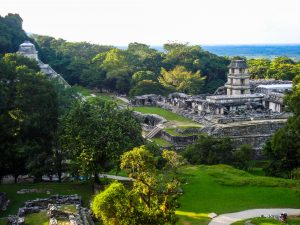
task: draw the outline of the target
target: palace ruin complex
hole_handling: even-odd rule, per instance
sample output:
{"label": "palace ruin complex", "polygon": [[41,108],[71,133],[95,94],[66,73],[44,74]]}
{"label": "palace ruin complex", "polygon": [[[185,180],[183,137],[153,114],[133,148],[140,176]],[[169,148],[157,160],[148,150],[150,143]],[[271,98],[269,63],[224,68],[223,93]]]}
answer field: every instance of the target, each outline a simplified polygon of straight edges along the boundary
{"label": "palace ruin complex", "polygon": [[[163,130],[163,126],[154,127],[161,123],[149,124],[153,130],[145,137],[150,138],[157,136],[162,138],[169,142],[176,147],[180,148],[196,140],[197,133],[204,132],[216,136],[229,136],[237,147],[242,144],[250,144],[256,149],[261,149],[265,142],[274,132],[285,124],[289,115],[284,110],[284,93],[292,89],[292,81],[272,80],[249,80],[248,67],[244,60],[232,60],[229,66],[228,80],[224,86],[219,88],[214,95],[201,95],[193,96],[182,93],[172,93],[167,97],[152,95],[137,96],[131,100],[131,104],[137,106],[154,105],[171,111],[190,119],[203,125],[204,127],[193,132],[196,135],[192,135],[176,137]],[[177,132],[189,132],[177,129]]]}

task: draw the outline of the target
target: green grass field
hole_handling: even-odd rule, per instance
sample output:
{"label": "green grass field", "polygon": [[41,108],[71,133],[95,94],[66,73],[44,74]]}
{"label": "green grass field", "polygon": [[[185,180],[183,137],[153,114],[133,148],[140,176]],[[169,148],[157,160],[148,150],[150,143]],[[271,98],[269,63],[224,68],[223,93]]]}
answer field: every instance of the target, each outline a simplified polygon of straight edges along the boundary
{"label": "green grass field", "polygon": [[49,223],[49,217],[48,217],[46,212],[44,210],[43,212],[35,213],[30,214],[25,217],[25,223],[28,225],[48,225]]}
{"label": "green grass field", "polygon": [[[17,213],[19,207],[26,201],[31,199],[42,198],[50,196],[46,194],[46,190],[49,190],[51,194],[50,195],[60,194],[62,195],[77,194],[82,197],[84,206],[89,206],[89,201],[93,193],[93,188],[91,184],[85,183],[78,183],[74,182],[75,183],[48,183],[26,184],[4,184],[0,185],[0,192],[5,192],[10,200],[10,204],[8,208],[5,212],[0,212],[0,218],[9,215]],[[45,190],[44,192],[40,193],[35,193],[17,194],[16,192],[21,189],[28,189],[30,188],[35,188]]]}
{"label": "green grass field", "polygon": [[[210,220],[207,215],[212,212],[219,214],[257,208],[283,208],[287,207],[296,208],[300,208],[300,184],[295,181],[291,180],[254,175],[225,165],[218,165],[214,166],[187,166],[181,169],[181,175],[186,183],[182,186],[184,193],[179,200],[181,205],[176,212],[179,218],[178,225],[202,225],[207,224]],[[16,194],[17,191],[24,188],[36,188],[44,190],[48,190],[53,194],[78,194],[82,196],[84,205],[87,206],[92,195],[92,185],[83,183],[64,183],[60,184],[54,183],[40,183],[36,184],[10,184],[0,185],[0,192],[6,192],[11,202],[7,211],[0,213],[0,218],[11,214],[16,214],[18,209],[26,200],[45,197],[49,196],[45,192],[41,193]],[[4,225],[5,221],[0,219],[0,225]],[[296,218],[293,223],[299,225]]]}
{"label": "green grass field", "polygon": [[171,143],[168,142],[161,138],[152,138],[151,140],[158,145],[163,147],[172,146]]}
{"label": "green grass field", "polygon": [[[203,218],[208,213],[214,212],[218,214],[233,212],[257,208],[274,208],[285,207],[300,208],[299,183],[289,180],[253,175],[233,168],[229,166],[221,165],[215,166],[188,166],[182,169],[183,176],[187,183],[183,185],[184,194],[180,199],[181,207],[179,208],[180,214],[186,216],[180,216],[180,224],[207,224]],[[197,218],[194,217],[192,213],[202,215],[201,219],[197,222]],[[186,217],[195,222],[190,222],[185,219]]]}
{"label": "green grass field", "polygon": [[183,126],[188,126],[197,127],[201,127],[201,124],[195,122],[190,119],[188,119],[172,112],[165,109],[163,109],[159,107],[150,107],[145,106],[141,107],[133,107],[133,110],[136,111],[146,114],[155,114],[159,115],[163,117],[167,120],[171,122],[175,122],[176,124],[174,125]]}

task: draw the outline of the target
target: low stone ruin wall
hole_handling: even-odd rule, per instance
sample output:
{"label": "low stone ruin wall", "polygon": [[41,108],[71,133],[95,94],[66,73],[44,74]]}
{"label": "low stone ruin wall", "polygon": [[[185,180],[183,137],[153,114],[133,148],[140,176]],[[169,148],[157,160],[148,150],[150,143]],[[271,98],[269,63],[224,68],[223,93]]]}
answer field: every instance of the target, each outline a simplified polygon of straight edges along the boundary
{"label": "low stone ruin wall", "polygon": [[162,138],[172,144],[176,146],[184,146],[193,143],[197,139],[198,135],[184,136],[174,136],[163,130],[161,132],[161,138]]}
{"label": "low stone ruin wall", "polygon": [[[25,225],[25,217],[30,214],[45,211],[49,217],[49,225],[57,225],[57,219],[64,219],[69,220],[71,225],[94,225],[94,223],[91,216],[91,212],[87,209],[82,207],[82,200],[80,196],[76,195],[68,195],[62,196],[58,195],[54,195],[48,198],[38,199],[25,202],[24,207],[20,208],[17,215],[8,217],[8,225]],[[59,209],[63,206],[67,206],[71,205],[76,208],[76,212],[65,212]]]}
{"label": "low stone ruin wall", "polygon": [[4,211],[6,210],[9,203],[9,200],[6,194],[7,193],[0,192],[0,211]]}
{"label": "low stone ruin wall", "polygon": [[156,114],[145,114],[138,112],[134,111],[134,116],[142,123],[144,123],[151,126],[156,126],[158,124],[166,122],[166,120],[165,118],[160,116]]}
{"label": "low stone ruin wall", "polygon": [[273,120],[254,123],[245,124],[230,126],[220,127],[216,127],[209,133],[214,136],[227,136],[231,138],[235,147],[238,147],[243,144],[250,144],[254,148],[259,150],[263,147],[265,143],[275,132],[286,124],[286,120]]}

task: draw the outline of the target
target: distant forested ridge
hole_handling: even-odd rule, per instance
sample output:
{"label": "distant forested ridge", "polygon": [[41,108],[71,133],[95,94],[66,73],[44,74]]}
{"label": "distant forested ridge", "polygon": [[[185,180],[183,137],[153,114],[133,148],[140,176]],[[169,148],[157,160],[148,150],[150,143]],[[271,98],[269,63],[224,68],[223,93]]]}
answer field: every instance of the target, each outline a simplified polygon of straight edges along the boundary
{"label": "distant forested ridge", "polygon": [[[197,45],[190,45],[186,43],[170,43],[164,44],[160,50],[144,44],[134,42],[129,44],[126,48],[93,44],[86,42],[69,42],[62,39],[56,39],[52,37],[40,35],[30,35],[29,38],[22,29],[22,20],[20,16],[16,14],[9,14],[4,17],[0,17],[0,53],[15,52],[23,41],[28,40],[32,41],[36,46],[41,60],[49,64],[59,73],[72,85],[78,84],[89,88],[125,94],[132,96],[152,93],[165,95],[171,92],[182,92],[190,94],[212,93],[226,82],[227,72],[227,67],[230,61],[230,57],[219,56],[208,51]],[[286,79],[292,80],[295,75],[299,73],[299,63],[285,57],[281,57],[275,60],[263,59],[256,59],[248,60],[250,74],[253,79],[265,78]]]}
{"label": "distant forested ridge", "polygon": [[[208,92],[212,92],[219,86],[224,84],[226,80],[227,66],[229,63],[229,59],[215,55],[203,50],[201,47],[178,43],[169,43],[164,45],[164,52],[158,51],[145,44],[137,43],[130,43],[126,49],[122,49],[112,46],[103,46],[82,42],[74,43],[46,36],[32,35],[39,46],[41,59],[50,64],[57,72],[61,73],[70,84],[77,84],[92,88],[103,89],[111,91],[133,95],[154,93],[161,94],[177,91],[195,94]],[[194,85],[193,89],[186,87]]]}

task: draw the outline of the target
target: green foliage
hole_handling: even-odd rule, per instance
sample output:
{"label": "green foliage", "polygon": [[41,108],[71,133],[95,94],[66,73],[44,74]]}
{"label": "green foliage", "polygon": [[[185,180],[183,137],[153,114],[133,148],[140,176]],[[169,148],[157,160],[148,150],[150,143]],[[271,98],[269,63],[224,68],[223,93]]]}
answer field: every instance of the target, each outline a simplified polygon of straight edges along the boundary
{"label": "green foliage", "polygon": [[132,96],[137,96],[141,95],[150,94],[165,95],[168,91],[159,83],[155,81],[149,80],[143,80],[139,82],[130,90],[129,95]]}
{"label": "green foliage", "polygon": [[0,165],[2,173],[9,174],[13,174],[16,178],[21,174],[29,172],[34,175],[38,179],[44,174],[47,169],[51,153],[52,142],[54,138],[54,134],[57,128],[58,118],[58,104],[57,95],[53,87],[44,74],[37,72],[38,68],[35,62],[22,56],[14,54],[6,54],[0,61],[0,121],[1,125],[0,130],[0,136],[2,157]]}
{"label": "green foliage", "polygon": [[196,94],[200,93],[201,89],[201,88],[204,84],[204,80],[205,78],[200,76],[200,71],[193,73],[186,70],[185,67],[181,66],[177,66],[172,70],[168,71],[163,68],[162,67],[161,73],[161,77],[158,78],[159,82],[164,86],[174,92],[175,91],[182,92],[190,94]]}
{"label": "green foliage", "polygon": [[95,197],[92,206],[92,210],[97,217],[102,219],[105,225],[108,224],[143,224],[156,225],[175,224],[176,220],[175,215],[175,209],[177,206],[178,190],[180,182],[177,180],[176,173],[177,169],[183,164],[183,158],[174,152],[165,150],[162,154],[162,157],[165,161],[162,171],[157,170],[155,157],[147,150],[145,146],[141,146],[123,154],[121,158],[121,169],[124,169],[133,180],[133,185],[131,190],[127,190],[121,183],[112,183],[106,190]]}
{"label": "green foliage", "polygon": [[17,14],[12,14],[10,13],[4,17],[0,17],[0,54],[16,52],[17,51],[20,44],[29,39],[26,34],[22,29],[22,18]]}
{"label": "green foliage", "polygon": [[63,149],[69,153],[72,159],[80,165],[81,172],[88,175],[94,174],[96,183],[98,180],[96,174],[108,167],[108,162],[118,162],[120,155],[125,151],[133,147],[142,143],[141,130],[139,122],[135,119],[130,111],[119,109],[115,103],[110,101],[104,101],[95,97],[93,103],[85,102],[76,102],[70,112],[64,120],[63,133],[62,131],[61,141],[63,144]]}
{"label": "green foliage", "polygon": [[251,169],[253,166],[252,159],[253,159],[255,155],[255,151],[252,147],[252,146],[248,144],[243,144],[245,145],[241,145],[237,150],[233,151],[233,156],[234,166],[240,169],[247,170]]}
{"label": "green foliage", "polygon": [[249,69],[248,69],[250,77],[250,78],[255,79],[264,79],[269,77],[267,77],[269,66],[270,68],[271,61],[268,59],[249,59],[247,62]]}
{"label": "green foliage", "polygon": [[132,81],[135,83],[142,82],[140,81],[146,80],[157,81],[157,77],[155,73],[151,71],[139,71],[135,73],[134,73],[132,77]]}
{"label": "green foliage", "polygon": [[[193,74],[193,78],[190,82],[191,88],[184,87],[184,91],[195,94],[209,91],[212,92],[216,89],[218,84],[223,84],[226,80],[227,67],[229,60],[204,51],[198,46],[193,46],[186,44],[174,43],[164,44],[165,53],[163,53],[151,48],[147,45],[135,42],[129,44],[127,50],[123,50],[110,46],[101,46],[84,42],[77,43],[67,42],[61,39],[55,39],[51,37],[34,35],[35,40],[38,44],[41,59],[49,64],[58,72],[71,84],[77,84],[92,88],[104,89],[121,93],[129,93],[130,89],[135,89],[131,92],[148,93],[148,91],[140,91],[143,87],[137,85],[144,80],[148,80],[157,81],[157,74],[161,73],[161,68],[165,68],[166,71],[170,71],[177,67],[183,66],[189,73]],[[199,73],[203,75],[203,78],[199,77]]]}
{"label": "green foliage", "polygon": [[96,218],[102,219],[104,224],[110,225],[114,225],[118,224],[123,225],[131,224],[130,221],[131,218],[127,218],[129,213],[128,208],[130,205],[130,200],[129,191],[125,188],[123,184],[117,182],[113,182],[115,183],[110,184],[106,189],[94,198],[92,203],[91,208]]}
{"label": "green foliage", "polygon": [[296,168],[292,170],[291,173],[291,178],[296,180],[300,180],[300,168]]}
{"label": "green foliage", "polygon": [[300,65],[295,63],[293,60],[287,57],[279,57],[271,61],[267,59],[251,59],[247,61],[249,68],[249,73],[251,78],[254,79],[267,79],[271,78],[281,80],[292,80],[296,75],[300,74]]}
{"label": "green foliage", "polygon": [[293,116],[288,119],[288,123],[282,128],[278,130],[266,144],[264,148],[264,152],[266,156],[270,159],[270,165],[266,168],[266,172],[271,175],[286,177],[290,177],[290,174],[293,169],[300,167],[300,109],[299,105],[300,101],[300,75],[297,75],[293,81],[293,87],[291,92],[287,95],[286,99],[286,103],[293,114]]}
{"label": "green foliage", "polygon": [[206,164],[210,165],[224,163],[231,163],[233,158],[232,155],[233,147],[231,142],[229,138],[227,138],[213,137],[206,134],[203,134],[199,135],[198,140],[193,144],[187,146],[183,153],[183,154],[190,163],[195,164]]}

